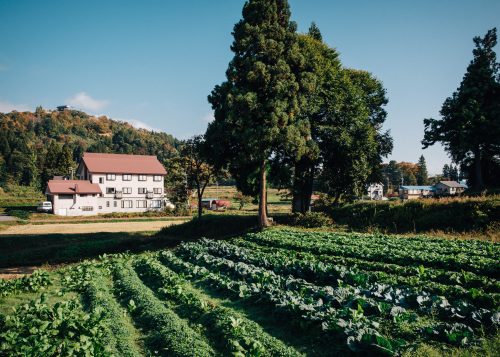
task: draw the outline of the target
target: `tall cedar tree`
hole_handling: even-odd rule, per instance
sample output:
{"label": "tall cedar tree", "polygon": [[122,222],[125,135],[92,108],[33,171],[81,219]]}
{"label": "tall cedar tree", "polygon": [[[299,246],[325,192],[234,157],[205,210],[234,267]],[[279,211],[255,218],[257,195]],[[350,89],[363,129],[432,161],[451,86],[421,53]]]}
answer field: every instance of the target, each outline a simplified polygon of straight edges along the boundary
{"label": "tall cedar tree", "polygon": [[420,185],[427,185],[429,180],[428,179],[428,173],[426,165],[425,156],[421,155],[417,163],[418,169],[416,176],[417,184]]}
{"label": "tall cedar tree", "polygon": [[[424,149],[437,142],[442,143],[454,162],[470,168],[473,173],[469,178],[474,188],[479,189],[484,186],[485,180],[483,173],[483,165],[497,160],[500,153],[500,65],[496,60],[496,55],[493,49],[497,42],[496,28],[488,31],[483,38],[477,37],[473,39],[475,46],[473,53],[473,59],[470,63],[459,87],[453,95],[445,100],[440,113],[442,120],[430,119],[424,119],[425,133],[422,142]],[[493,183],[495,177],[485,177],[489,183]]]}
{"label": "tall cedar tree", "polygon": [[227,81],[221,85],[215,87],[208,99],[214,110],[215,121],[208,127],[206,136],[215,164],[227,165],[239,188],[245,193],[255,193],[255,186],[258,185],[259,203],[259,224],[261,228],[268,226],[266,182],[269,161],[280,147],[293,148],[302,142],[300,134],[293,124],[299,110],[298,97],[299,85],[293,69],[298,67],[301,60],[300,52],[297,45],[296,26],[290,19],[290,10],[287,0],[250,0],[245,3],[243,10],[243,18],[235,26],[233,31],[234,41],[231,47],[234,55],[226,73]]}

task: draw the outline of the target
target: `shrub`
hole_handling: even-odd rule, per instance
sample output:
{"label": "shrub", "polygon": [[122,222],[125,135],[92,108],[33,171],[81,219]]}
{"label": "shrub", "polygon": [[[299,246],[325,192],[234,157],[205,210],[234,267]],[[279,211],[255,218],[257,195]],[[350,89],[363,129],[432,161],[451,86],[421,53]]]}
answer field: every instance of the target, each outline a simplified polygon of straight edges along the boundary
{"label": "shrub", "polygon": [[418,232],[434,230],[465,232],[470,231],[484,231],[493,226],[492,223],[500,220],[500,196],[487,196],[489,197],[425,199],[398,202],[390,202],[386,201],[380,202],[373,201],[369,202],[358,202],[338,207],[324,205],[317,207],[334,219],[336,223],[344,225],[357,229],[366,229],[370,227],[392,232]]}
{"label": "shrub", "polygon": [[300,213],[296,213],[292,215],[291,222],[292,225],[299,226],[307,228],[316,228],[320,227],[329,226],[333,224],[333,220],[325,214],[321,212],[308,212],[304,214]]}
{"label": "shrub", "polygon": [[20,210],[16,209],[14,210],[10,210],[6,213],[12,216],[16,217],[23,220],[28,220],[30,217],[30,212],[24,210]]}

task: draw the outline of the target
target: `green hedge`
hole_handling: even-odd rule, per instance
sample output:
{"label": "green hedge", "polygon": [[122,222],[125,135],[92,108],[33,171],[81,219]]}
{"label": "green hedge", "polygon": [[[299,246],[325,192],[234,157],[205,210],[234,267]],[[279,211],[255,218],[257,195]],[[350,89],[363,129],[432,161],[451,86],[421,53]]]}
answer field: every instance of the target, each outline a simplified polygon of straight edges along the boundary
{"label": "green hedge", "polygon": [[489,196],[489,197],[445,199],[424,199],[401,202],[359,202],[338,207],[325,207],[325,211],[332,217],[335,223],[357,229],[375,228],[391,232],[418,232],[434,230],[462,232],[473,231],[484,231],[498,228],[498,223],[500,219],[500,196]]}

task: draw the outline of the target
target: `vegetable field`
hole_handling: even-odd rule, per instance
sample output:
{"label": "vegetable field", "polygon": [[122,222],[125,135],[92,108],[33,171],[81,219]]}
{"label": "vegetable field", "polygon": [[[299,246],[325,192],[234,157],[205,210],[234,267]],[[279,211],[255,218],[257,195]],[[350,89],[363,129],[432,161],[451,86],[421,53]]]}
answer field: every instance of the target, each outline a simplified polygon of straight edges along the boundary
{"label": "vegetable field", "polygon": [[328,233],[273,229],[224,241],[203,240],[182,244],[176,249],[136,255],[120,254],[85,262],[48,273],[40,271],[29,277],[0,283],[0,355],[18,356],[93,355],[137,356],[146,355],[182,356],[276,356],[397,355],[419,352],[422,346],[442,352],[459,351],[475,354],[485,354],[485,344],[493,355],[498,345],[500,319],[499,244],[477,241],[442,240],[421,236],[412,238],[348,233]]}

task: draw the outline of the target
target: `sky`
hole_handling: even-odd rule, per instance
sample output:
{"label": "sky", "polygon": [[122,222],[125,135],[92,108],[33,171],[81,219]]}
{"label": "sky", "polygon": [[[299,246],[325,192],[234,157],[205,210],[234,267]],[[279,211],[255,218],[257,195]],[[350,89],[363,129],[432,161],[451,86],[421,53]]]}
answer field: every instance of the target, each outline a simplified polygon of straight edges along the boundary
{"label": "sky", "polygon": [[[215,85],[224,81],[226,68],[231,58],[232,27],[240,19],[244,0],[138,1],[97,0],[75,1],[0,0],[0,112],[32,110],[39,105],[49,109],[65,104],[90,113],[130,122],[135,126],[169,133],[180,139],[203,133],[213,116],[207,97]],[[394,139],[394,151],[387,160],[416,162],[421,154],[425,156],[429,172],[436,175],[450,159],[439,144],[423,151],[420,142],[424,134],[423,118],[439,118],[439,111],[444,100],[456,90],[472,57],[473,36],[483,36],[489,28],[500,27],[500,0],[494,0],[378,0],[333,1],[329,0],[289,0],[293,19],[297,22],[299,32],[306,32],[311,22],[316,21],[326,43],[338,50],[344,67],[368,70],[384,83],[389,101],[388,115],[384,128],[390,130]]]}

